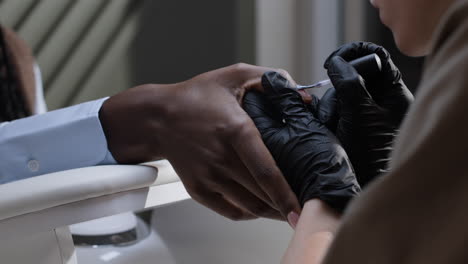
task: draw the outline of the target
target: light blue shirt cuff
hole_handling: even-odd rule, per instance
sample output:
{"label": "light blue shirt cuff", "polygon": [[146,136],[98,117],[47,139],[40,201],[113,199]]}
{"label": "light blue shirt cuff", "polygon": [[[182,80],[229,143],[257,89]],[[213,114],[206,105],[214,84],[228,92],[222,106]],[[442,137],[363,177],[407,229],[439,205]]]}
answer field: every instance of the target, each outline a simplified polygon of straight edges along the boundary
{"label": "light blue shirt cuff", "polygon": [[108,149],[106,138],[99,119],[99,111],[106,98],[101,99],[38,115],[0,124],[0,184],[54,172],[83,167],[117,163]]}

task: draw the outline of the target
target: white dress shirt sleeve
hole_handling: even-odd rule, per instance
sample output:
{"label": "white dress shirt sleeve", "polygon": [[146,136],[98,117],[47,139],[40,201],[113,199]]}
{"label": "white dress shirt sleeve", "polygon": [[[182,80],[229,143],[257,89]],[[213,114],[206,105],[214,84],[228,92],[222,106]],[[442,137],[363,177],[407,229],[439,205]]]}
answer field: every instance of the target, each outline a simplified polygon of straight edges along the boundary
{"label": "white dress shirt sleeve", "polygon": [[90,166],[116,163],[108,149],[107,142],[99,118],[99,111],[103,103],[107,98],[97,100],[62,109],[9,122],[0,123],[0,184],[58,171]]}

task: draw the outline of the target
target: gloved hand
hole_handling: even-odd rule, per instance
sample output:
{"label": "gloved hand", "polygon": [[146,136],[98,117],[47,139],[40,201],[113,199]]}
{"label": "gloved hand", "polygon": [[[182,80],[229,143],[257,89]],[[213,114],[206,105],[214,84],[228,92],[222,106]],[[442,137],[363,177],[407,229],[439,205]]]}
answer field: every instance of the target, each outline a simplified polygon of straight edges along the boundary
{"label": "gloved hand", "polygon": [[[372,43],[358,42],[345,45],[330,55],[325,64],[329,76],[336,90],[336,100],[330,91],[329,96],[321,100],[317,111],[323,123],[328,118],[333,120],[331,128],[335,133],[349,156],[357,175],[358,182],[363,187],[374,178],[387,170],[394,139],[412,101],[413,96],[404,83],[400,72],[392,61],[388,52],[382,47]],[[364,78],[347,62],[373,53],[377,53],[382,62],[382,70],[380,74]],[[338,117],[333,114],[336,105]]]}
{"label": "gloved hand", "polygon": [[247,93],[244,98],[244,109],[252,119],[260,132],[265,143],[302,205],[307,201],[314,198],[318,198],[324,201],[337,210],[343,210],[350,199],[359,193],[360,189],[350,162],[344,150],[337,139],[331,131],[314,116],[303,102],[299,93],[292,89],[295,85],[277,72],[268,72],[263,75],[262,84],[265,90],[265,94],[253,91]]}

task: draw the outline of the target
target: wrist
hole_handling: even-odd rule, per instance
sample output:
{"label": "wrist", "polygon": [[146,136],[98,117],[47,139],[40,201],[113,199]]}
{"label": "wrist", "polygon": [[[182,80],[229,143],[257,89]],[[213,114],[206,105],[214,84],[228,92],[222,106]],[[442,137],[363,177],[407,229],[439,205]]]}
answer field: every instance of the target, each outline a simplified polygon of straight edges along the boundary
{"label": "wrist", "polygon": [[341,220],[341,215],[338,213],[323,201],[318,199],[311,199],[305,203],[298,223],[298,227],[303,225],[303,228],[308,230],[309,233],[314,233],[335,234],[340,224]]}
{"label": "wrist", "polygon": [[318,199],[311,199],[305,203],[297,226],[295,230],[294,236],[283,259],[282,263],[321,263],[327,251],[335,236],[335,234],[340,222],[340,216],[330,207],[324,202]]}
{"label": "wrist", "polygon": [[160,131],[161,131],[167,116],[167,111],[166,106],[168,103],[169,92],[168,85],[157,85],[149,84],[136,87],[111,97],[102,106],[99,113],[100,121],[106,136],[108,147],[115,159],[120,163],[139,163],[154,160],[162,157],[161,149],[159,148],[160,142]]}

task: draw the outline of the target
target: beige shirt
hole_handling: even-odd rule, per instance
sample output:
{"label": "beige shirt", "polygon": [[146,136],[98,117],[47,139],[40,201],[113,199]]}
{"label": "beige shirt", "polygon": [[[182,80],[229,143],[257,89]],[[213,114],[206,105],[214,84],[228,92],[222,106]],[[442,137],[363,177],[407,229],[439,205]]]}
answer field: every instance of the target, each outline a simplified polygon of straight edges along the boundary
{"label": "beige shirt", "polygon": [[390,173],[373,184],[354,202],[345,215],[343,223],[324,263],[366,263],[379,264],[422,263],[426,264],[439,263],[468,263],[468,0],[459,0],[454,4],[443,18],[434,40],[431,54],[428,58],[423,79],[410,112],[404,123],[395,147]]}

